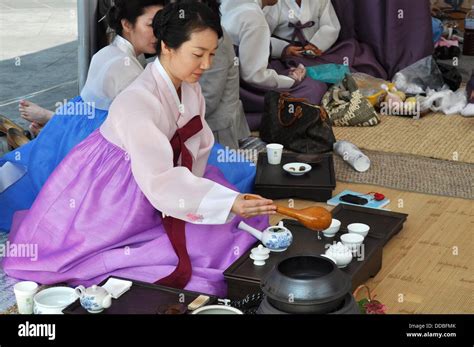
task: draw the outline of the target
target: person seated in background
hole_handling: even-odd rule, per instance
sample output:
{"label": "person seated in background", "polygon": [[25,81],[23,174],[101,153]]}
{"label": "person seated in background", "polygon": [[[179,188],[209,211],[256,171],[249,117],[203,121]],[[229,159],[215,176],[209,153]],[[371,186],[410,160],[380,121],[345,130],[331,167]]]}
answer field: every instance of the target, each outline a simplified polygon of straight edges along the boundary
{"label": "person seated in background", "polygon": [[[124,38],[130,42],[132,41],[127,36],[129,32],[121,30],[123,15],[127,16],[127,20],[134,26],[136,23],[137,6],[141,6],[140,2],[131,0],[126,9],[125,6],[121,0],[116,1],[117,5],[113,0],[99,0],[97,11],[99,17],[97,27],[97,52],[110,45],[115,45],[117,40]],[[22,118],[30,122],[29,129],[34,136],[37,136],[39,133],[56,113],[28,100],[21,100],[19,103],[19,111]],[[134,60],[137,59],[142,67],[146,64],[144,55],[149,55],[154,53],[150,51],[146,51],[135,55]],[[156,4],[162,8],[169,0],[161,0],[159,1],[141,1],[142,4]],[[106,76],[111,80],[119,80],[120,76],[114,76],[111,73]],[[84,86],[85,88],[89,87],[91,83],[91,79],[89,79],[89,86]],[[111,84],[106,85],[102,88],[108,88]],[[116,83],[120,87],[123,83]],[[116,59],[121,58],[118,54]],[[136,64],[131,64],[132,68]],[[126,80],[125,85],[129,85]]]}
{"label": "person seated in background", "polygon": [[252,0],[224,0],[222,7],[222,24],[224,28],[229,34],[238,51],[240,70],[242,79],[248,83],[261,87],[281,89],[280,88],[292,88],[297,82],[294,77],[281,74],[267,66],[270,53],[270,31],[264,15],[262,9],[268,6],[273,6],[279,0],[261,0],[260,4]]}
{"label": "person seated in background", "polygon": [[[205,72],[199,82],[206,102],[206,119],[213,132],[216,142],[224,146],[235,149],[239,149],[239,140],[246,138],[250,136],[250,132],[240,98],[239,89],[240,75],[232,40],[226,31],[223,28],[223,36],[220,40],[211,68]],[[212,0],[201,1],[207,4],[212,10],[220,16],[220,1]]]}
{"label": "person seated in background", "polygon": [[369,75],[382,78],[386,77],[386,71],[377,60],[372,49],[365,45],[361,45],[357,40],[351,39],[336,43],[341,30],[341,25],[331,0],[281,0],[274,6],[265,8],[264,12],[271,32],[272,58],[300,63],[307,67],[331,63],[349,66],[353,72],[363,72]]}
{"label": "person seated in background", "polygon": [[271,39],[272,47],[272,58],[279,58],[286,56],[294,56],[301,57],[308,51],[315,56],[319,56],[331,48],[337,42],[341,27],[337,16],[333,6],[330,0],[281,0],[276,6],[267,8],[264,10],[269,25],[273,35]]}
{"label": "person seated in background", "polygon": [[[241,79],[241,97],[246,113],[263,113],[263,98],[266,91],[271,90],[287,91],[296,97],[305,98],[311,103],[318,104],[327,88],[325,84],[306,78],[304,65],[289,67],[277,61],[269,66],[271,39],[271,33],[262,8],[274,6],[279,0],[224,0],[222,4],[222,23],[224,28],[229,34],[238,53]],[[252,129],[258,128],[258,124],[251,124]]]}

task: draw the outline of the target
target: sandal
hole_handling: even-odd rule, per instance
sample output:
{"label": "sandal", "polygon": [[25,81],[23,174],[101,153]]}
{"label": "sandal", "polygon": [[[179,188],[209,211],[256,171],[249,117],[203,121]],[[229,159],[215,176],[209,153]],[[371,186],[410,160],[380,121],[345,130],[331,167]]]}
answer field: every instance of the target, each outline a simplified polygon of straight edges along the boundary
{"label": "sandal", "polygon": [[23,133],[24,129],[20,126],[12,121],[6,117],[2,115],[0,115],[0,133],[2,133],[5,135],[7,135],[9,129],[12,128],[16,129],[21,132]]}
{"label": "sandal", "polygon": [[31,140],[23,134],[23,132],[15,128],[9,128],[7,132],[7,142],[11,149],[12,150],[26,144]]}

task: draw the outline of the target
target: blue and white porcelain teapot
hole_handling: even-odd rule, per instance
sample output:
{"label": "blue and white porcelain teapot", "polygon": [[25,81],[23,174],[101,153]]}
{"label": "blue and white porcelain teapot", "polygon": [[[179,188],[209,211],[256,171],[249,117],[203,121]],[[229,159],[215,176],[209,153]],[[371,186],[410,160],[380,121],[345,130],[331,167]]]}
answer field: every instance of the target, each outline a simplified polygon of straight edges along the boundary
{"label": "blue and white porcelain teapot", "polygon": [[276,226],[272,226],[267,228],[262,232],[250,226],[243,221],[239,223],[238,228],[248,232],[261,241],[264,246],[269,249],[273,252],[281,252],[286,250],[291,244],[293,240],[293,236],[291,231],[284,226],[282,221]]}
{"label": "blue and white porcelain teapot", "polygon": [[110,307],[112,303],[112,297],[107,290],[99,286],[94,285],[86,289],[84,286],[81,285],[75,288],[76,293],[79,297],[81,305],[84,309],[91,313],[100,313],[105,309]]}

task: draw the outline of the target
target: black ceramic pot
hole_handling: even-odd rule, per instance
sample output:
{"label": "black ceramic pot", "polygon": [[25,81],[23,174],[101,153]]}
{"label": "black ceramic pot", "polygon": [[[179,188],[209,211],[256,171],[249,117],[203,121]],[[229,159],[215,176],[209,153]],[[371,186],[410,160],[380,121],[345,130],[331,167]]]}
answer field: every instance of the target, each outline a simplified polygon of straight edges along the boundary
{"label": "black ceramic pot", "polygon": [[[340,315],[341,314],[361,314],[359,307],[352,294],[349,293],[345,295],[343,300],[340,306],[336,310],[329,313],[330,314]],[[270,304],[266,296],[262,301],[255,314],[289,314],[277,309]]]}
{"label": "black ceramic pot", "polygon": [[266,294],[269,303],[277,309],[289,313],[306,313],[321,314],[333,312],[340,307],[345,296],[351,289],[351,281],[349,276],[343,272],[331,261],[325,257],[317,256],[298,256],[283,260],[278,264],[262,279],[261,284],[262,291]]}

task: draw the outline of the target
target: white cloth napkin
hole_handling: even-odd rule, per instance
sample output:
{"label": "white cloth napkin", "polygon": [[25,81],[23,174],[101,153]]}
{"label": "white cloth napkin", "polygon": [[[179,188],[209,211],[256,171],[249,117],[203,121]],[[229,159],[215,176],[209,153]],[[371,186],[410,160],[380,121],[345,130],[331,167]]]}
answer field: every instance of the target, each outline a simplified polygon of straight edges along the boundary
{"label": "white cloth napkin", "polygon": [[110,278],[102,287],[107,290],[114,299],[117,299],[131,288],[132,284],[132,282],[131,281],[123,280],[115,278]]}
{"label": "white cloth napkin", "polygon": [[10,162],[6,162],[3,166],[0,167],[0,193],[1,193],[24,176],[27,172],[26,167],[16,164]]}

